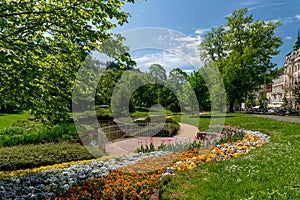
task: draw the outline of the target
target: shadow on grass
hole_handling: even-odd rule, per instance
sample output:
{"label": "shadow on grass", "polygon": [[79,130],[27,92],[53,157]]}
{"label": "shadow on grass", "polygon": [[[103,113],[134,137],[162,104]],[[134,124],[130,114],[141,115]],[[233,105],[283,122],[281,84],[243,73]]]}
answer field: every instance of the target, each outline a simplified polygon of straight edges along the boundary
{"label": "shadow on grass", "polygon": [[22,110],[0,110],[0,116],[2,116],[6,114],[21,114],[22,112]]}
{"label": "shadow on grass", "polygon": [[[147,108],[135,108],[135,113],[136,111],[141,112],[149,112],[149,109]],[[152,110],[152,112],[153,112],[153,111]]]}

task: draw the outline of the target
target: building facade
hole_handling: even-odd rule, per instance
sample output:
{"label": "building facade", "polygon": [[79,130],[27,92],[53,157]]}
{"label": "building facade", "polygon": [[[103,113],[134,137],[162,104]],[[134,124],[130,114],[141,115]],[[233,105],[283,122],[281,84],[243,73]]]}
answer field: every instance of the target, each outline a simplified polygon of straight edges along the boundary
{"label": "building facade", "polygon": [[295,100],[294,89],[300,73],[300,49],[297,50],[292,52],[287,55],[286,58],[284,65],[284,84],[283,88],[284,88],[285,95],[288,101],[288,107],[294,108],[298,110],[300,109],[300,105],[296,104]]}
{"label": "building facade", "polygon": [[270,103],[273,104],[281,104],[283,103],[282,100],[284,98],[285,92],[284,88],[285,80],[285,76],[286,75],[282,74],[280,76],[275,79],[273,79],[272,84],[271,99]]}

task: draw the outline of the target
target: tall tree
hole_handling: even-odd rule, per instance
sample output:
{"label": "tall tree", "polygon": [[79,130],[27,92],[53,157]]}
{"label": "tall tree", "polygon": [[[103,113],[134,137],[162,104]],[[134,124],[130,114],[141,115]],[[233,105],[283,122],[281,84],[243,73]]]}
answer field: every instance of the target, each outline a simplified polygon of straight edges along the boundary
{"label": "tall tree", "polygon": [[296,81],[294,90],[293,90],[295,97],[295,102],[296,104],[300,104],[300,76],[299,76],[297,81]]}
{"label": "tall tree", "polygon": [[297,39],[294,45],[293,50],[294,51],[298,50],[300,47],[300,33],[298,28],[298,34]]}
{"label": "tall tree", "polygon": [[275,67],[271,60],[272,56],[279,54],[279,48],[281,44],[281,38],[274,35],[274,30],[281,24],[277,22],[254,21],[252,15],[247,15],[248,10],[244,8],[239,10],[234,11],[231,16],[226,17],[227,23],[224,27],[214,28],[210,32],[206,34],[200,48],[202,51],[202,58],[209,58],[214,61],[220,72],[224,83],[229,104],[229,111],[233,111],[234,104],[243,102],[247,96],[261,84],[263,83],[263,78],[266,71]]}
{"label": "tall tree", "polygon": [[148,74],[150,75],[149,78],[150,80],[156,82],[154,83],[158,83],[162,84],[165,83],[167,79],[166,70],[159,64],[153,64],[149,67],[149,71]]}
{"label": "tall tree", "polygon": [[86,55],[92,50],[98,48],[101,52],[106,53],[113,57],[117,57],[121,61],[130,62],[130,59],[126,53],[120,55],[120,51],[115,46],[105,45],[107,41],[115,41],[114,38],[121,38],[110,33],[109,30],[126,22],[129,14],[121,9],[127,1],[133,4],[134,0],[119,0],[101,1],[95,0],[83,1],[79,0],[69,1],[60,0],[54,1],[41,0],[25,1],[13,1],[1,0],[0,17],[0,80],[1,84],[0,93],[1,107],[11,103],[19,105],[23,108],[30,109],[35,116],[42,119],[43,122],[52,124],[58,121],[63,121],[69,117],[72,88],[78,70]]}
{"label": "tall tree", "polygon": [[196,95],[198,103],[198,105],[200,109],[200,111],[206,110],[210,110],[210,98],[208,88],[206,83],[200,72],[201,71],[196,71],[192,73],[191,74],[188,78],[188,80]]}

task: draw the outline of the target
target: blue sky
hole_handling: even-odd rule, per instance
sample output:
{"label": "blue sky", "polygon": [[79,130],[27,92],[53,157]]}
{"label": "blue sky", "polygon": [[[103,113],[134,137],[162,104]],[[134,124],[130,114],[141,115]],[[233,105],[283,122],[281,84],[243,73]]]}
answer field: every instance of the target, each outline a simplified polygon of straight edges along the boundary
{"label": "blue sky", "polygon": [[[282,37],[283,43],[280,49],[281,52],[279,56],[274,57],[273,61],[279,66],[276,67],[282,67],[285,59],[285,55],[289,53],[292,49],[297,37],[297,31],[300,26],[300,0],[288,0],[284,1],[280,0],[253,0],[249,1],[235,0],[185,0],[149,0],[145,1],[138,1],[134,4],[127,4],[124,9],[130,13],[129,23],[115,29],[114,32],[122,32],[134,29],[146,27],[157,27],[171,29],[183,33],[186,37],[186,41],[193,43],[195,43],[195,47],[201,42],[201,38],[203,38],[203,34],[215,27],[221,26],[226,24],[226,20],[225,17],[229,15],[235,10],[240,8],[247,7],[255,20],[275,21],[279,21],[283,24],[276,29],[275,35]],[[142,54],[137,51],[133,51],[133,57],[138,59],[142,57],[143,55],[149,58],[159,58],[158,54],[166,54],[165,52],[154,51],[151,53],[148,49],[146,53]],[[166,63],[168,62],[168,58],[175,59],[177,55],[170,55],[163,57]],[[144,57],[142,62],[140,64],[152,63]]]}

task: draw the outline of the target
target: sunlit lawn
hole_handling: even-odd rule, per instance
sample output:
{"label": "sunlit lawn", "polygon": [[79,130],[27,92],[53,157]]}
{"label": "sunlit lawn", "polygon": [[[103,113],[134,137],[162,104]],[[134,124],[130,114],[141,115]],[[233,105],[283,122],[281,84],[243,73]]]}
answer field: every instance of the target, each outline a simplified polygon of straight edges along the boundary
{"label": "sunlit lawn", "polygon": [[26,111],[21,111],[19,112],[5,113],[1,113],[0,111],[0,129],[2,129],[6,127],[10,127],[15,124],[20,123],[34,124],[34,122],[27,120],[32,116]]}
{"label": "sunlit lawn", "polygon": [[[225,120],[225,124],[239,126],[246,129],[257,130],[271,135],[271,142],[258,149],[251,151],[250,153],[231,160],[205,164],[190,171],[180,172],[177,176],[170,179],[170,182],[166,181],[161,184],[161,199],[300,199],[300,172],[299,168],[300,160],[300,124],[261,118],[243,114],[228,114]],[[205,130],[209,123],[209,118],[202,118],[200,124],[200,129]],[[190,123],[195,125],[196,119],[190,118]]]}

